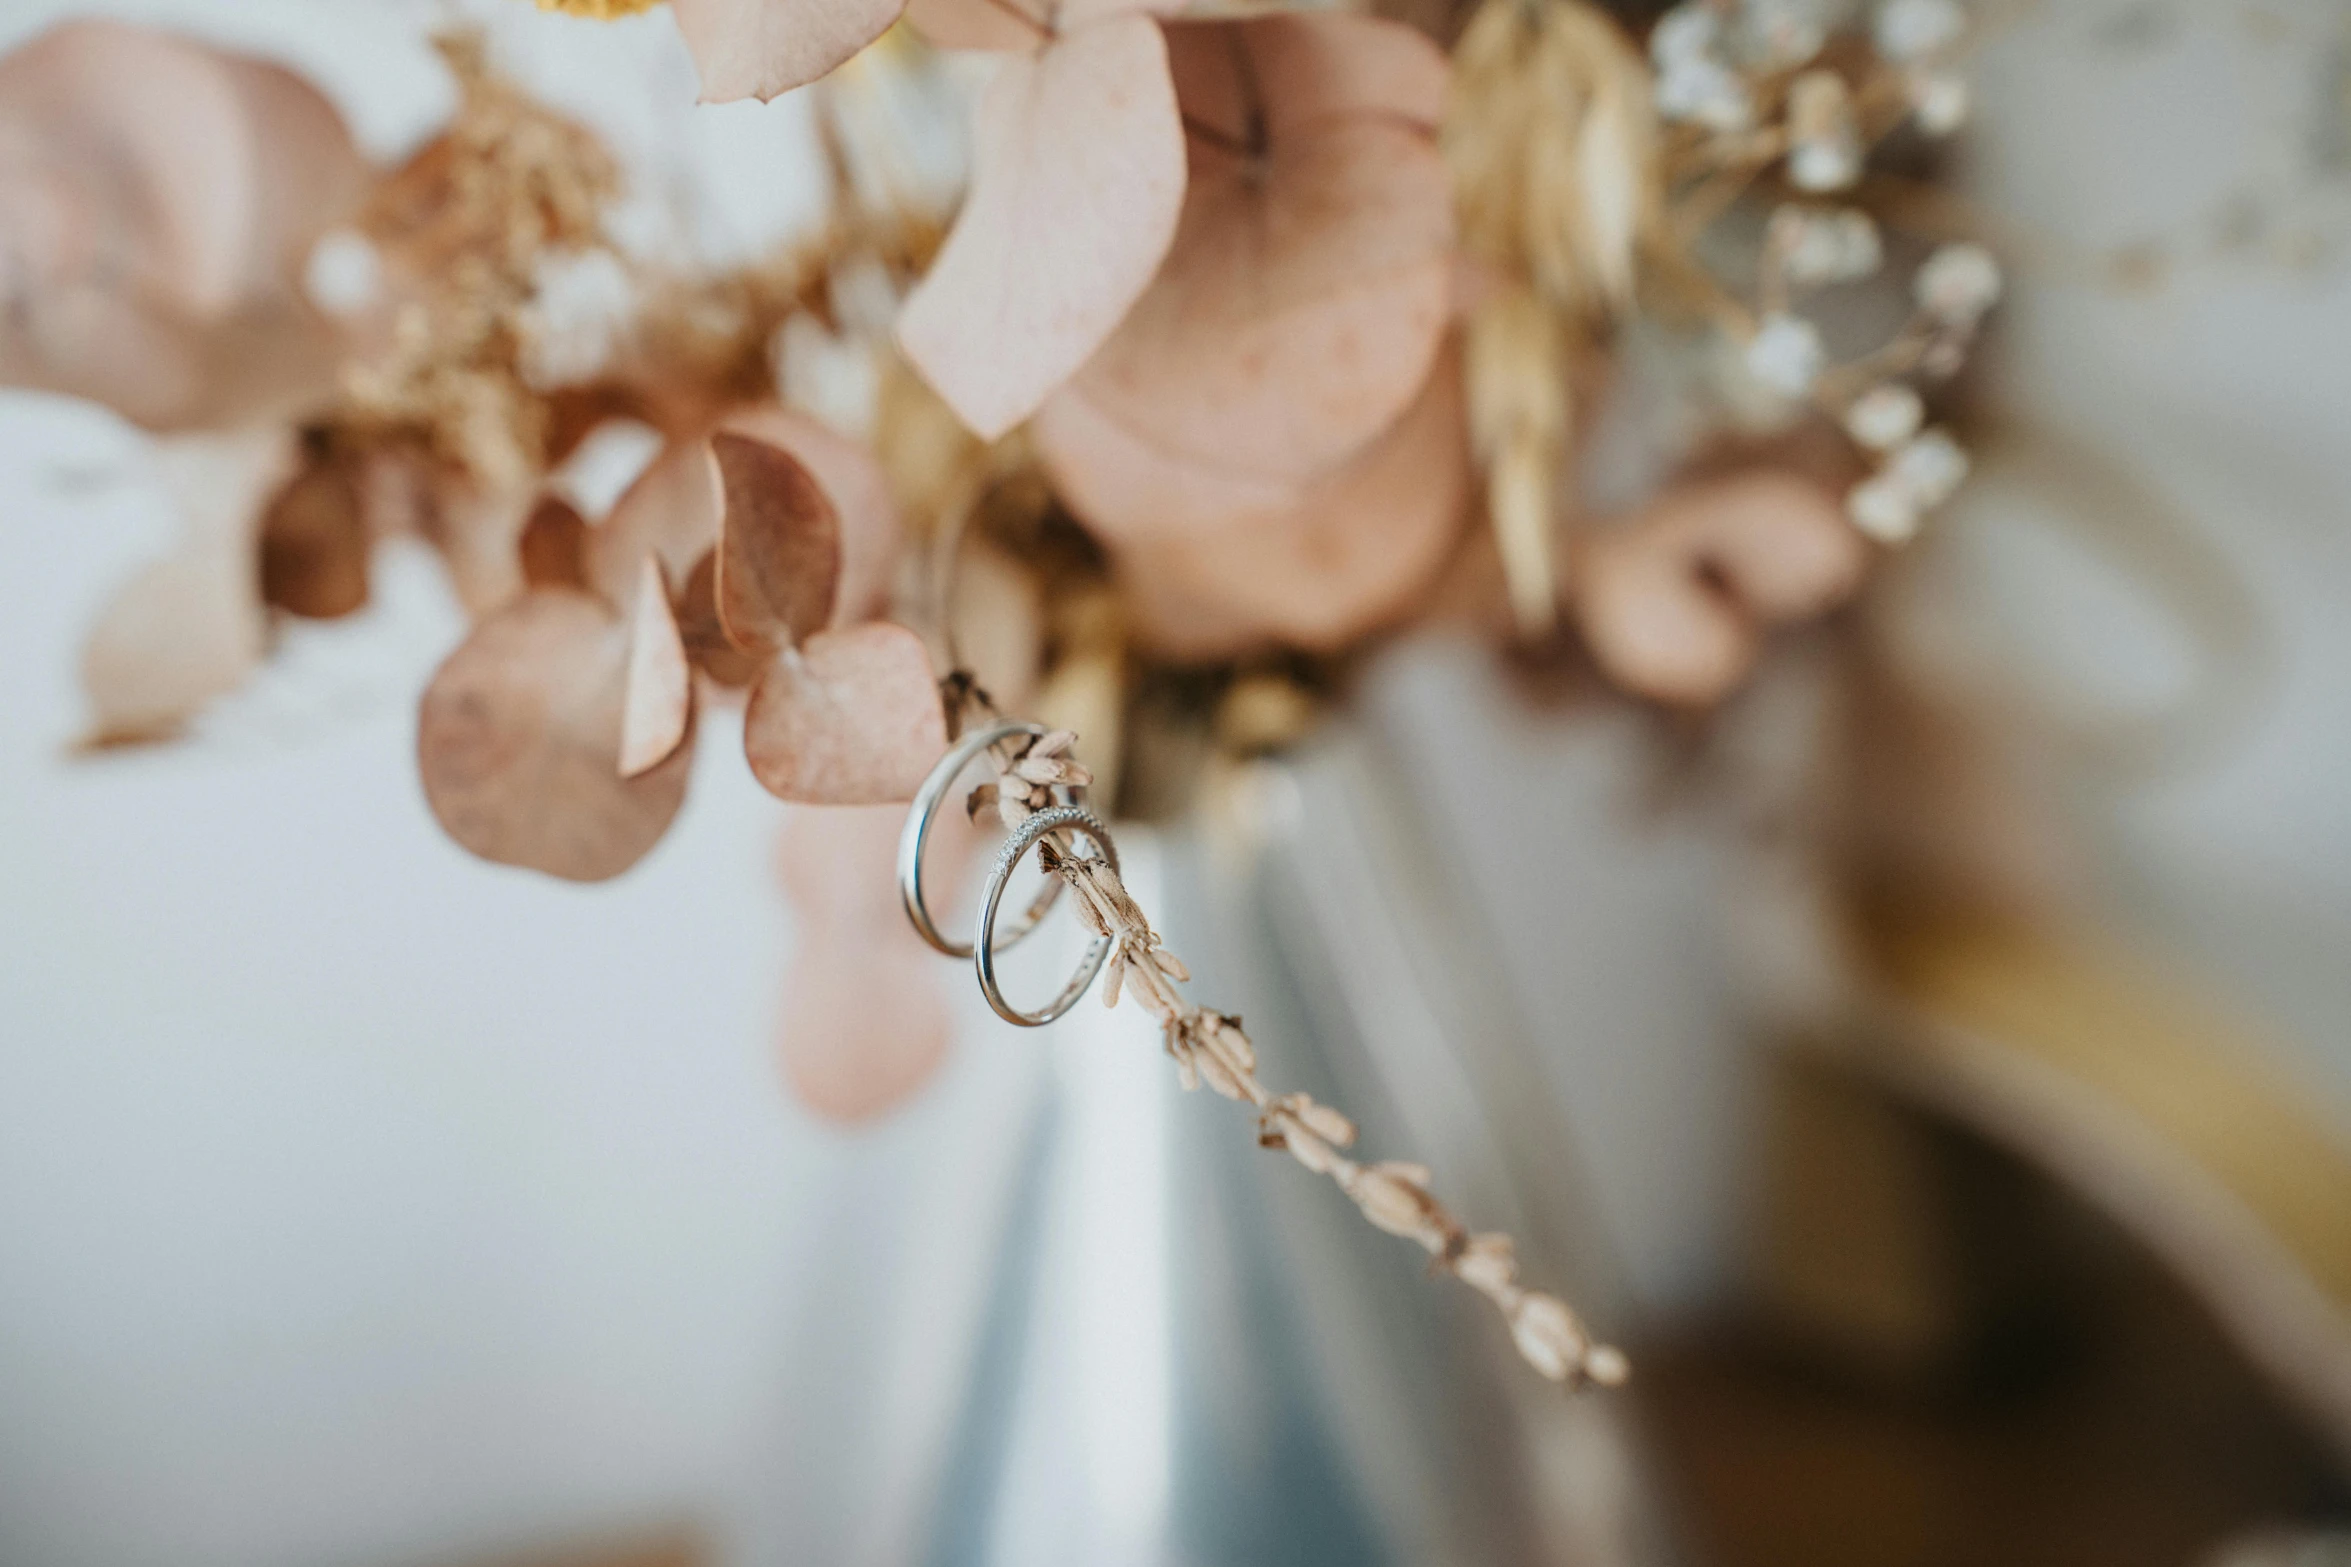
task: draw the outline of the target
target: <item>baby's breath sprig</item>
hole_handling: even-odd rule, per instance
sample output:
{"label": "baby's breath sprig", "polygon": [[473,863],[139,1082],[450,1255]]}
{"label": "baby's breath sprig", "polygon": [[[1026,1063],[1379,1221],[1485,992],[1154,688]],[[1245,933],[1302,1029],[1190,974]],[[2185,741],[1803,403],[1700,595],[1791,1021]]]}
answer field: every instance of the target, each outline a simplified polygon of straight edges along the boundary
{"label": "baby's breath sprig", "polygon": [[[1519,1353],[1547,1378],[1574,1386],[1618,1386],[1628,1377],[1630,1364],[1619,1349],[1595,1342],[1586,1326],[1562,1300],[1519,1283],[1513,1239],[1499,1232],[1474,1233],[1434,1196],[1430,1170],[1405,1161],[1360,1162],[1348,1156],[1358,1132],[1348,1116],[1301,1093],[1275,1094],[1257,1078],[1258,1057],[1238,1017],[1196,1005],[1177,988],[1191,976],[1162,940],[1109,861],[1080,847],[1073,834],[1054,832],[1040,842],[1040,861],[1073,892],[1080,917],[1096,936],[1112,942],[1103,997],[1106,1006],[1128,998],[1155,1017],[1185,1090],[1202,1087],[1257,1110],[1259,1146],[1286,1151],[1305,1169],[1333,1180],[1375,1227],[1416,1242],[1430,1254],[1432,1270],[1450,1273],[1492,1302],[1507,1323]],[[970,814],[994,813],[1009,829],[1053,804],[1053,790],[1090,784],[1092,774],[1072,756],[1077,736],[1059,730],[1040,737],[1022,737],[990,752],[998,777],[972,791]]]}

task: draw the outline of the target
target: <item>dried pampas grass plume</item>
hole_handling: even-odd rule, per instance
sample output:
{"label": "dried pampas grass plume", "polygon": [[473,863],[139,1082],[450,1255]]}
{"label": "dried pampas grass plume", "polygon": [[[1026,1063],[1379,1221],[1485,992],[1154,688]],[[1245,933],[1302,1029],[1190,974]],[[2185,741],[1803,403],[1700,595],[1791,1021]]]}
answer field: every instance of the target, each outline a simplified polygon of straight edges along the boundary
{"label": "dried pampas grass plume", "polygon": [[1557,591],[1553,533],[1573,414],[1568,388],[1577,352],[1631,305],[1639,245],[1659,205],[1655,119],[1645,64],[1615,22],[1582,0],[1485,0],[1458,42],[1442,144],[1454,181],[1461,243],[1480,273],[1466,337],[1470,422],[1518,631],[1530,639],[1548,634],[1555,624]]}

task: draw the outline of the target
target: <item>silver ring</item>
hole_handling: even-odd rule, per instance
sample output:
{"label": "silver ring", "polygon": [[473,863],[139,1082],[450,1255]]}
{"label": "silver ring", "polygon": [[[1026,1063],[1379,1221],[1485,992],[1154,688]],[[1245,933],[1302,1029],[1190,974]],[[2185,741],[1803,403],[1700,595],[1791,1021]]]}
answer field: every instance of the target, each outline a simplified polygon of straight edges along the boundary
{"label": "silver ring", "polygon": [[[1023,735],[1041,739],[1050,732],[1038,723],[1002,722],[966,735],[939,760],[918,790],[901,834],[897,863],[897,880],[903,908],[918,934],[934,949],[952,958],[971,959],[974,946],[952,940],[940,931],[927,906],[921,872],[928,839],[936,815],[964,768],[992,745]],[[1059,878],[1049,878],[1036,897],[1002,936],[1001,945],[1008,950],[1035,929],[1060,895],[1064,885]],[[1068,805],[1082,804],[1087,796],[1083,787],[1057,787]]]}
{"label": "silver ring", "polygon": [[1043,1026],[1061,1017],[1082,997],[1102,969],[1112,944],[1107,936],[1092,940],[1073,977],[1046,1006],[1033,1014],[1018,1009],[1003,995],[996,976],[994,927],[1002,895],[1011,873],[1025,854],[1049,832],[1074,829],[1090,838],[1114,872],[1119,868],[1116,847],[1104,823],[1087,808],[1073,805],[1041,811],[1024,820],[1005,841],[989,876],[975,929],[975,965],[980,986],[994,1011],[1008,1022],[1027,1027]]}

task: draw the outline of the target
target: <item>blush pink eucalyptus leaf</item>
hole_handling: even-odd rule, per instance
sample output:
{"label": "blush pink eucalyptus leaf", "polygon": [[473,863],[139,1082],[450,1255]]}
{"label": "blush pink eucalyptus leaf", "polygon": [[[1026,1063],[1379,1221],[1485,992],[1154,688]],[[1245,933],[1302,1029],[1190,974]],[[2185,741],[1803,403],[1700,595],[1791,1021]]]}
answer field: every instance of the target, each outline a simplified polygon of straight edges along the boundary
{"label": "blush pink eucalyptus leaf", "polygon": [[714,584],[717,612],[731,642],[764,660],[752,683],[744,728],[746,757],[761,784],[784,799],[813,804],[865,804],[909,798],[946,744],[943,708],[933,666],[919,636],[881,620],[837,625],[841,552],[840,512],[815,470],[781,446],[723,431],[710,442],[710,466],[725,502]]}
{"label": "blush pink eucalyptus leaf", "polygon": [[760,784],[783,799],[812,804],[866,804],[910,799],[947,744],[942,703],[931,661],[920,637],[903,627],[879,621],[814,635],[799,648],[778,654],[755,683],[745,715],[745,753]]}
{"label": "blush pink eucalyptus leaf", "polygon": [[620,776],[631,780],[653,769],[677,751],[691,731],[694,711],[692,672],[669,595],[658,567],[649,557],[643,563],[638,596],[632,613],[625,677],[619,767]]}
{"label": "blush pink eucalyptus leaf", "polygon": [[655,846],[683,802],[692,750],[690,736],[648,771],[624,778],[621,760],[628,689],[629,627],[599,598],[573,589],[534,589],[483,619],[437,672],[422,701],[417,744],[421,778],[433,813],[453,839],[479,857],[579,881],[601,881],[621,874]]}
{"label": "blush pink eucalyptus leaf", "polygon": [[829,499],[839,522],[840,560],[838,587],[829,624],[836,627],[872,618],[886,607],[904,541],[888,477],[867,447],[802,414],[774,406],[762,406],[728,417],[721,430],[777,445],[806,467]]}
{"label": "blush pink eucalyptus leaf", "polygon": [[778,877],[799,916],[793,953],[785,980],[776,1038],[782,1069],[795,1094],[814,1114],[843,1123],[869,1120],[904,1102],[935,1074],[950,1047],[951,1017],[936,957],[913,932],[895,899],[894,864],[903,811],[893,806],[798,808],[789,813],[778,838]]}
{"label": "blush pink eucalyptus leaf", "polygon": [[747,98],[767,100],[825,76],[882,35],[899,16],[905,0],[672,0],[672,9],[700,77],[702,102],[721,103]]}
{"label": "blush pink eucalyptus leaf", "polygon": [[[1339,470],[1286,493],[1270,491],[1259,481],[1219,481],[1108,424],[1076,433],[1090,454],[1080,481],[1065,491],[1069,504],[1107,540],[1139,642],[1170,658],[1207,660],[1279,645],[1330,651],[1403,616],[1431,587],[1461,536],[1472,481],[1458,356],[1445,354],[1415,403],[1391,430]],[[1056,408],[1052,422],[1084,416],[1084,410]],[[1101,525],[1098,516],[1123,518],[1126,528]]]}
{"label": "blush pink eucalyptus leaf", "polygon": [[1027,417],[1100,347],[1148,285],[1175,234],[1185,183],[1184,138],[1161,27],[1148,16],[1127,12],[1087,23],[1057,37],[1035,54],[1006,60],[978,107],[972,188],[941,252],[900,313],[899,340],[910,361],[969,428],[995,440]]}
{"label": "blush pink eucalyptus leaf", "polygon": [[904,17],[933,47],[946,50],[1008,51],[1034,49],[1053,34],[1034,0],[907,0]]}
{"label": "blush pink eucalyptus leaf", "polygon": [[95,21],[63,24],[0,59],[0,230],[10,242],[0,326],[0,380],[91,397],[154,429],[257,420],[331,389],[333,335],[298,296],[296,280],[314,241],[357,203],[366,168],[327,100],[287,71],[146,28]]}
{"label": "blush pink eucalyptus leaf", "polygon": [[[1294,486],[1346,465],[1412,405],[1437,355],[1453,311],[1453,209],[1449,176],[1430,129],[1445,85],[1445,59],[1422,35],[1399,24],[1344,14],[1285,14],[1234,22],[1172,24],[1165,30],[1189,136],[1190,176],[1180,229],[1157,276],[1117,330],[1053,401],[1080,403],[1180,462],[1235,479]],[[1059,442],[1044,449],[1057,474],[1085,459]]]}
{"label": "blush pink eucalyptus leaf", "polygon": [[718,542],[722,506],[719,481],[711,467],[706,441],[678,440],[669,444],[623,493],[608,517],[588,530],[584,568],[587,585],[617,609],[632,602],[642,560],[656,560],[673,591],[683,586],[698,560]]}
{"label": "blush pink eucalyptus leaf", "polygon": [[1577,616],[1593,657],[1613,680],[1638,695],[1683,706],[1707,706],[1727,696],[1751,671],[1766,630],[1821,615],[1851,595],[1865,575],[1869,549],[1826,488],[1790,473],[1765,471],[1679,485],[1623,525],[1593,532],[1582,550],[1572,581]]}

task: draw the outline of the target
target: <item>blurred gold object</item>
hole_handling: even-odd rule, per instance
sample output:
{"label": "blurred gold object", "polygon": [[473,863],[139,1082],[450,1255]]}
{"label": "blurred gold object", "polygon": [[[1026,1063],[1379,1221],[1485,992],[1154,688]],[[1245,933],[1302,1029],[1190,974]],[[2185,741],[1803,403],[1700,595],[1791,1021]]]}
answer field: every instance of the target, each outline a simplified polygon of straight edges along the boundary
{"label": "blurred gold object", "polygon": [[[2246,1356],[2351,1453],[2351,1146],[2319,1097],[2298,1084],[2257,1036],[2182,983],[2094,937],[1978,911],[1881,915],[1868,934],[1891,1003],[1884,1024],[1824,1048],[1821,1058],[1906,1103],[1931,1109],[2010,1149],[2087,1198],[2151,1252],[2209,1309]],[[1916,1232],[1923,1153],[1906,1142],[1882,1100],[1855,1108],[1814,1084],[1789,1097],[1788,1145],[1803,1149],[1793,1177],[1781,1170],[1772,1243],[1797,1246],[1767,1269],[1767,1288],[1798,1314],[1826,1314],[1889,1358],[1950,1332],[1949,1260]],[[1792,1205],[1828,1190],[1837,1182],[1834,1235],[1784,1221]]]}

